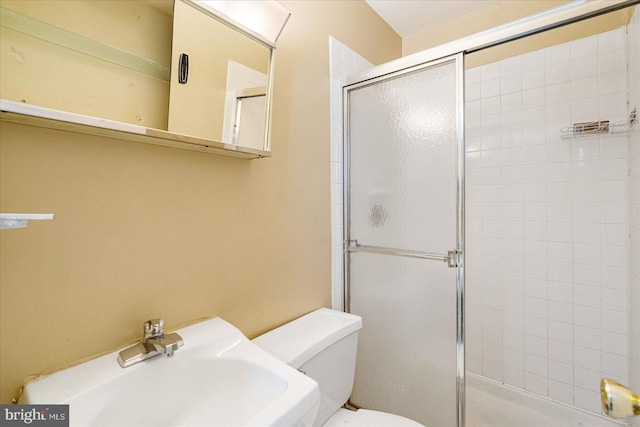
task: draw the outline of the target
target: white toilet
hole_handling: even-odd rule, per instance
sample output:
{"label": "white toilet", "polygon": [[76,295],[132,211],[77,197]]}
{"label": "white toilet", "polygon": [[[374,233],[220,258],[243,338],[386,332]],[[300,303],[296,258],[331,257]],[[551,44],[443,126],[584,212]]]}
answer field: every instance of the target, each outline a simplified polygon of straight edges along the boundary
{"label": "white toilet", "polygon": [[359,316],[322,308],[255,338],[253,342],[274,356],[306,374],[318,383],[321,391],[321,401],[313,427],[424,427],[423,425],[404,417],[387,413],[362,409],[355,411],[342,408],[349,398],[352,391],[355,372],[358,332],[362,327],[362,321]]}

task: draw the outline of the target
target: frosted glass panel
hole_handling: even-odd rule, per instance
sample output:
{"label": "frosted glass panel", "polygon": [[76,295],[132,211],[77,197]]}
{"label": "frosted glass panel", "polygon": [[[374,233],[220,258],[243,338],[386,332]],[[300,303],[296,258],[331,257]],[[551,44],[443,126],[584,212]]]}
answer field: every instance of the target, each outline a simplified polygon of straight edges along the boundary
{"label": "frosted glass panel", "polygon": [[457,67],[455,59],[353,88],[348,91],[349,207],[347,239],[357,241],[359,248],[350,243],[348,268],[349,310],[363,317],[364,327],[360,334],[355,383],[351,402],[361,407],[393,413],[413,419],[427,426],[456,426],[458,410],[457,389],[457,270],[440,261],[391,255],[398,254],[424,255],[423,253],[446,255],[447,251],[457,249],[457,208],[459,139],[457,123],[459,100]]}
{"label": "frosted glass panel", "polygon": [[351,400],[356,405],[406,416],[427,426],[456,426],[456,269],[450,269],[443,263],[416,259],[364,253],[352,253],[350,257],[351,275],[351,312],[363,317],[363,328],[360,333],[355,387]]}
{"label": "frosted glass panel", "polygon": [[443,254],[455,247],[456,231],[456,174],[457,144],[456,121],[456,69],[454,60],[442,64],[349,91],[349,142],[351,157],[350,172],[350,236],[363,245],[398,248]]}

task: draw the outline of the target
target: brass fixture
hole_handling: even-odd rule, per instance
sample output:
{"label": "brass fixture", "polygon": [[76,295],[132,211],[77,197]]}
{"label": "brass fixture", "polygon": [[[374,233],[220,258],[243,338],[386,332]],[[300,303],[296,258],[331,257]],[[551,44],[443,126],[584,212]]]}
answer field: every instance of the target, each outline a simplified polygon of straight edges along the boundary
{"label": "brass fixture", "polygon": [[625,386],[613,380],[604,377],[601,381],[601,399],[603,408],[606,415],[615,418],[626,418],[640,415],[640,397]]}

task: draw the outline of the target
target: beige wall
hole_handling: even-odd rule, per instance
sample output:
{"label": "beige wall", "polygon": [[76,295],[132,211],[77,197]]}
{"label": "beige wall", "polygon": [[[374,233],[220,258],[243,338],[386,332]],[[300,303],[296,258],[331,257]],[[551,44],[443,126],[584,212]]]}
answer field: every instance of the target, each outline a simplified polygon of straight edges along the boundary
{"label": "beige wall", "polygon": [[427,30],[403,38],[403,55],[409,55],[438,45],[483,31],[488,29],[532,15],[569,2],[565,0],[546,0],[538,1],[504,0],[495,3],[489,6],[456,19],[433,27]]}
{"label": "beige wall", "polygon": [[206,316],[220,315],[251,337],[316,308],[330,305],[329,84],[328,35],[334,36],[376,64],[400,57],[402,40],[361,1],[285,1],[293,14],[279,42],[276,60],[272,158],[249,161],[6,123],[0,123],[0,212],[50,212],[56,215],[55,221],[32,222],[29,228],[0,231],[0,402],[7,403],[25,376],[58,368],[138,339],[144,319],[163,316],[169,328]]}

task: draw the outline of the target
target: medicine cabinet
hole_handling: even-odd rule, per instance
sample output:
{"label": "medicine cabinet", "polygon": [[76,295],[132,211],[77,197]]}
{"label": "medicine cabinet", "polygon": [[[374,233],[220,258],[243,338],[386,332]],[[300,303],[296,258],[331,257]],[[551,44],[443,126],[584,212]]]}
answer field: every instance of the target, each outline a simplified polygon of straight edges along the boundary
{"label": "medicine cabinet", "polygon": [[115,0],[105,1],[83,0],[0,0],[0,37],[2,44],[0,63],[1,120],[20,123],[246,158],[270,157],[270,120],[275,39],[272,43],[208,7],[219,2],[203,0],[155,0]]}

